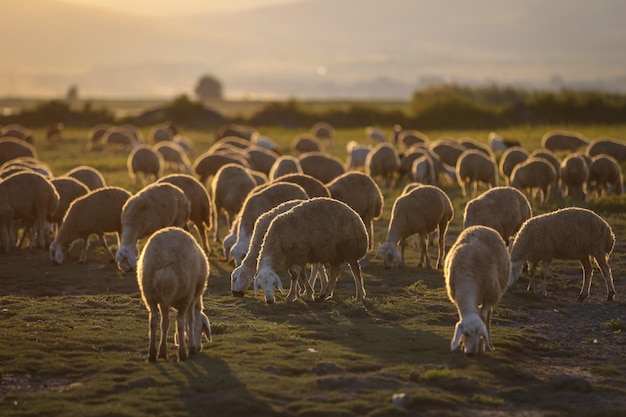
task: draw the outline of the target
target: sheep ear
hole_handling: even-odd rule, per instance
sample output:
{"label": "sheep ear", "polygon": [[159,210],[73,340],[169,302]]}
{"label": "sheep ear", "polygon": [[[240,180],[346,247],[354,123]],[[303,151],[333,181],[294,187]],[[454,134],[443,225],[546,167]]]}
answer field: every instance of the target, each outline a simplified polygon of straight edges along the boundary
{"label": "sheep ear", "polygon": [[56,247],[55,254],[55,259],[56,263],[60,264],[63,262],[64,256],[63,251],[61,245],[59,245]]}
{"label": "sheep ear", "polygon": [[278,275],[276,273],[276,280],[275,278],[276,284],[282,295],[284,293],[284,289],[283,286],[282,281]]}
{"label": "sheep ear", "polygon": [[212,342],[211,326],[208,317],[203,313],[201,313],[202,327],[202,331],[204,335],[209,342]]}
{"label": "sheep ear", "polygon": [[461,322],[457,322],[456,326],[455,327],[455,331],[454,336],[451,342],[451,351],[452,351],[456,350],[459,346],[461,342],[463,333],[462,328]]}

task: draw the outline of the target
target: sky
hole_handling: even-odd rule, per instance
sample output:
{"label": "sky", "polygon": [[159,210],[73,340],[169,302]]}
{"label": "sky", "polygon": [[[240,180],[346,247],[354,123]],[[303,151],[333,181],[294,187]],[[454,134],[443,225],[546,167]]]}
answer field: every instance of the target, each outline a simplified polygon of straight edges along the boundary
{"label": "sky", "polygon": [[291,3],[300,0],[173,0],[74,0],[59,0],[66,3],[103,8],[107,8],[116,11],[144,15],[163,16],[175,14],[178,15],[184,15],[202,12],[233,11],[237,11],[277,4]]}

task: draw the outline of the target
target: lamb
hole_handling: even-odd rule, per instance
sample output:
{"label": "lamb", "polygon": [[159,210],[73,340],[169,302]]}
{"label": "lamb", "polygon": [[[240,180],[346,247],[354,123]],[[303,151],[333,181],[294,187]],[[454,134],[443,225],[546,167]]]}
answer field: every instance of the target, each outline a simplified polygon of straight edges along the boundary
{"label": "lamb", "polygon": [[[437,268],[442,268],[445,255],[445,237],[448,226],[454,215],[453,206],[448,196],[439,188],[431,185],[421,185],[402,195],[395,200],[392,210],[392,214],[385,242],[379,248],[376,256],[382,258],[385,268],[389,268],[394,265],[403,266],[405,239],[418,232],[420,238],[421,252],[418,266],[425,265],[428,269],[432,268],[430,259],[428,255],[428,244],[427,235],[435,230],[439,233]],[[400,242],[402,250],[399,252],[396,245]]]}
{"label": "lamb", "polygon": [[357,212],[365,224],[370,245],[367,249],[373,249],[374,239],[374,222],[382,217],[384,201],[383,196],[380,189],[374,180],[369,176],[363,173],[353,171],[343,174],[328,184],[328,189],[332,198],[343,202]]}
{"label": "lamb", "polygon": [[306,193],[303,188],[296,184],[279,182],[275,183],[271,183],[257,191],[250,193],[244,202],[238,216],[240,220],[237,231],[237,240],[230,251],[230,260],[234,260],[236,265],[240,264],[248,249],[255,222],[263,213],[283,202],[294,199],[308,199],[309,197]]}
{"label": "lamb", "polygon": [[289,174],[281,176],[273,180],[272,183],[281,182],[292,183],[301,186],[310,198],[317,197],[330,197],[331,195],[327,186],[317,179],[309,175],[301,173],[303,174]]}
{"label": "lamb", "polygon": [[492,188],[479,196],[469,201],[465,207],[463,221],[463,228],[480,225],[489,227],[497,231],[508,246],[511,237],[515,235],[523,223],[532,216],[532,209],[530,203],[523,193],[512,187],[506,186]]}
{"label": "lamb", "polygon": [[164,141],[160,141],[153,146],[153,150],[159,153],[163,159],[164,167],[170,167],[178,172],[189,174],[191,173],[191,163],[185,150],[178,144],[174,142]]}
{"label": "lamb", "polygon": [[297,173],[302,174],[302,168],[300,165],[299,161],[296,157],[289,155],[283,155],[276,159],[270,170],[267,177],[271,180],[277,179],[275,178],[288,174]]}
{"label": "lamb", "polygon": [[567,151],[574,152],[583,147],[586,147],[591,141],[580,133],[558,130],[546,132],[541,139],[541,147],[547,149],[552,152],[563,151]]}
{"label": "lamb", "polygon": [[122,208],[131,196],[130,192],[120,187],[108,186],[91,191],[73,201],[66,213],[56,236],[49,248],[51,262],[58,264],[62,264],[67,251],[75,240],[83,239],[82,250],[78,262],[83,263],[87,261],[87,253],[89,246],[89,238],[91,234],[96,234],[100,242],[110,256],[112,261],[116,259],[105,241],[105,233],[116,233],[116,239],[122,229],[121,218]]}
{"label": "lamb", "polygon": [[37,152],[34,146],[22,140],[14,138],[0,138],[0,165],[1,165],[8,161],[22,157],[29,157],[37,159]]}
{"label": "lamb", "polygon": [[135,269],[138,252],[137,241],[142,238],[146,237],[164,227],[174,226],[186,228],[190,213],[190,202],[181,189],[174,185],[167,183],[156,183],[146,187],[129,199],[123,207],[121,215],[122,230],[119,247],[115,255],[118,266],[122,271],[128,272]]}
{"label": "lamb", "polygon": [[332,298],[343,263],[347,262],[351,269],[355,284],[357,300],[363,300],[366,296],[361,269],[358,261],[366,255],[369,245],[366,228],[358,214],[346,204],[331,198],[318,197],[307,201],[276,217],[270,224],[264,238],[258,258],[257,272],[254,278],[255,295],[259,289],[263,290],[266,303],[274,303],[274,285],[282,290],[282,285],[278,272],[284,270],[302,270],[307,263],[319,263],[330,264],[330,278],[317,299],[322,300]]}
{"label": "lamb", "polygon": [[161,178],[156,183],[167,183],[172,184],[180,188],[188,199],[190,203],[190,209],[189,220],[194,224],[197,229],[201,246],[208,256],[210,252],[210,247],[208,241],[208,231],[212,228],[213,216],[213,210],[207,190],[199,181],[190,175],[186,174],[171,174]]}
{"label": "lamb", "polygon": [[515,166],[524,162],[529,158],[529,152],[524,149],[525,148],[515,146],[506,149],[503,153],[500,160],[499,169],[500,174],[505,178],[507,184],[510,184],[510,180],[511,174]]}
{"label": "lamb", "polygon": [[92,191],[96,189],[101,188],[106,186],[106,182],[102,174],[96,169],[92,167],[88,166],[82,165],[69,170],[69,171],[62,175],[62,177],[71,177],[76,179],[86,185]]}
{"label": "lamb", "polygon": [[163,172],[164,163],[163,158],[160,153],[156,151],[149,145],[140,144],[134,147],[127,158],[127,167],[129,176],[134,184],[136,183],[137,174],[142,174],[142,181],[144,186],[159,179]]}
{"label": "lamb", "polygon": [[346,165],[348,170],[356,170],[361,168],[365,169],[365,163],[368,154],[372,151],[373,147],[371,145],[367,145],[359,144],[355,141],[351,141],[346,145],[346,149],[348,153],[347,161]]}
{"label": "lamb", "polygon": [[561,165],[561,180],[562,184],[565,189],[567,197],[574,201],[585,201],[587,195],[585,190],[589,175],[589,167],[584,155],[580,154],[571,154],[564,158]]}
{"label": "lamb", "polygon": [[[169,326],[168,314],[170,306],[177,310],[175,342],[178,346],[178,361],[184,361],[191,355],[198,353],[202,348],[202,336],[211,341],[211,331],[209,319],[204,313],[202,296],[206,289],[210,268],[207,258],[192,236],[184,230],[174,227],[159,230],[151,236],[142,251],[138,261],[137,280],[143,301],[149,313],[149,333],[148,362],[154,362],[159,358],[167,359],[166,339]],[[159,311],[161,316],[159,351],[157,355],[156,338]]]}
{"label": "lamb", "polygon": [[462,231],[445,259],[444,274],[447,293],[449,298],[457,308],[460,320],[456,323],[454,335],[451,341],[451,351],[455,350],[462,344],[466,355],[471,356],[484,353],[485,349],[494,350],[491,338],[490,322],[493,309],[507,289],[507,283],[511,268],[511,264],[508,252],[500,235],[494,230],[485,226],[472,226]]}
{"label": "lamb", "polygon": [[256,182],[248,170],[242,166],[237,164],[230,163],[220,167],[210,184],[213,213],[214,240],[219,241],[219,230],[220,232],[219,217],[225,211],[227,225],[232,226],[235,218],[247,196],[256,187]]}
{"label": "lamb", "polygon": [[385,188],[390,188],[395,185],[396,177],[400,168],[400,158],[395,146],[389,143],[379,143],[367,156],[365,164],[365,170],[366,174],[382,183]]}
{"label": "lamb", "polygon": [[588,188],[594,187],[598,195],[609,194],[621,195],[623,192],[623,177],[620,165],[616,159],[606,154],[600,154],[593,157],[589,167]]}
{"label": "lamb", "polygon": [[325,151],[323,143],[317,138],[306,134],[302,134],[295,137],[292,141],[289,147],[297,154],[304,154],[310,152],[321,152]]}
{"label": "lamb", "polygon": [[621,163],[626,161],[626,142],[617,139],[609,138],[599,138],[592,141],[586,148],[586,154],[592,157],[602,154],[607,154],[611,156]]}
{"label": "lamb", "polygon": [[201,183],[206,183],[207,179],[213,177],[222,166],[228,163],[234,163],[250,169],[250,166],[244,157],[223,153],[217,153],[205,152],[196,158],[192,166],[192,172],[196,174]]}
{"label": "lamb", "polygon": [[478,189],[478,183],[481,182],[486,184],[488,188],[495,187],[498,185],[498,169],[495,162],[492,158],[477,150],[466,150],[458,159],[456,167],[457,180],[462,192],[464,198],[475,195]]}
{"label": "lamb", "polygon": [[[59,203],[59,196],[56,190],[49,180],[37,173],[24,171],[10,176],[0,182],[0,233],[5,252],[15,246],[16,236],[11,236],[10,231],[15,220],[22,220],[25,230],[33,229],[31,236],[37,235],[39,246],[45,246],[45,234],[47,230],[47,218],[55,212]],[[31,249],[35,244],[35,240],[31,238],[30,245]]]}
{"label": "lamb", "polygon": [[298,157],[303,173],[310,175],[326,184],[346,172],[346,170],[341,160],[336,157],[320,152],[308,152]]}
{"label": "lamb", "polygon": [[511,186],[518,189],[526,194],[532,201],[532,192],[535,188],[541,191],[541,202],[546,203],[550,198],[551,191],[557,186],[557,176],[554,168],[550,162],[542,158],[530,157],[526,162],[516,165],[511,174]]}
{"label": "lamb", "polygon": [[546,295],[546,278],[548,269],[553,259],[578,260],[583,269],[583,283],[577,301],[582,301],[589,296],[593,272],[592,257],[600,269],[605,281],[607,292],[607,300],[611,302],[616,294],[611,271],[608,261],[615,244],[615,236],[609,224],[594,212],[588,209],[569,207],[533,217],[523,224],[510,247],[510,256],[512,268],[508,286],[511,287],[519,277],[523,265],[528,261],[532,263],[530,282],[528,288],[534,288],[534,273],[537,265],[541,260],[542,294]]}

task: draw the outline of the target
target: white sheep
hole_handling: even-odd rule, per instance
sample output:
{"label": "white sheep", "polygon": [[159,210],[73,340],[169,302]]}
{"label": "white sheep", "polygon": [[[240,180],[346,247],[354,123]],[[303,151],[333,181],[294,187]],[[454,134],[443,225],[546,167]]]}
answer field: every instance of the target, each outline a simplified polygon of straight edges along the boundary
{"label": "white sheep", "polygon": [[532,216],[532,209],[528,200],[522,192],[512,187],[504,186],[506,187],[496,187],[489,190],[469,201],[465,207],[463,221],[463,228],[468,228],[472,226],[481,225],[490,227],[498,232],[508,246],[511,237],[515,235],[523,223]]}
{"label": "white sheep", "polygon": [[561,166],[561,181],[566,196],[574,201],[585,201],[587,196],[586,190],[586,186],[589,176],[589,166],[586,160],[586,155],[582,154],[571,154],[563,159]]}
{"label": "white sheep", "polygon": [[137,245],[138,240],[151,234],[164,227],[174,226],[186,228],[190,213],[190,202],[181,189],[174,185],[167,183],[156,183],[146,187],[128,199],[122,210],[121,217],[122,230],[120,240],[120,244],[115,256],[119,268],[126,272],[135,269],[137,256],[139,252]]}
{"label": "white sheep", "polygon": [[[204,314],[202,296],[206,289],[210,268],[206,255],[188,232],[176,227],[167,227],[151,235],[142,251],[138,261],[137,280],[143,301],[149,313],[149,344],[148,362],[154,362],[159,358],[167,359],[166,339],[169,326],[169,307],[177,309],[175,342],[178,346],[178,360],[182,361],[202,350],[202,335],[211,342],[211,329],[208,317]],[[159,312],[161,316],[160,325],[160,340],[158,352],[156,346],[156,335],[159,324]]]}
{"label": "white sheep", "polygon": [[498,185],[498,169],[495,160],[481,152],[473,149],[468,149],[461,154],[457,161],[456,168],[457,181],[461,189],[464,198],[475,196],[478,190],[478,183],[485,183],[489,189]]}
{"label": "white sheep", "polygon": [[90,235],[97,234],[99,241],[113,260],[115,259],[105,240],[105,233],[116,233],[116,240],[120,241],[118,237],[122,227],[121,220],[122,208],[127,201],[131,197],[131,193],[119,187],[109,186],[91,191],[73,201],[66,213],[56,236],[49,248],[50,258],[53,263],[59,264],[63,263],[65,254],[73,242],[79,239],[83,239],[83,244],[78,263],[86,262]]}
{"label": "white sheep", "polygon": [[287,174],[279,177],[270,182],[274,183],[279,182],[284,182],[296,184],[302,187],[306,193],[310,198],[317,197],[330,197],[330,191],[326,185],[317,179],[309,175],[302,173],[296,173],[292,174]]}
{"label": "white sheep", "polygon": [[191,174],[191,163],[185,150],[177,142],[161,141],[153,145],[153,150],[159,153],[163,160],[164,168],[169,167],[179,172],[187,174]]}
{"label": "white sheep", "polygon": [[444,273],[447,293],[449,298],[457,308],[459,316],[451,343],[451,351],[456,350],[462,343],[466,355],[473,355],[483,353],[486,349],[493,350],[490,325],[493,308],[500,300],[507,288],[507,284],[511,269],[511,264],[508,253],[503,240],[495,230],[485,226],[472,226],[462,231],[448,253],[445,260]]}
{"label": "white sheep", "polygon": [[400,159],[398,151],[392,143],[378,143],[366,157],[365,168],[366,174],[378,181],[386,188],[394,187],[400,167]]}
{"label": "white sheep", "polygon": [[373,147],[372,145],[359,144],[355,141],[349,141],[346,147],[348,154],[346,164],[348,170],[365,169],[365,163],[368,154],[372,151]]}
{"label": "white sheep", "polygon": [[528,157],[533,157],[542,158],[548,161],[553,167],[555,171],[557,179],[557,183],[559,181],[561,172],[561,159],[557,155],[550,151],[546,149],[535,149]]}
{"label": "white sheep", "polygon": [[346,170],[341,160],[334,156],[320,152],[307,152],[298,157],[303,173],[310,175],[326,184],[346,172]]}
{"label": "white sheep", "polygon": [[549,200],[553,189],[557,188],[557,175],[553,166],[550,162],[545,159],[536,157],[530,157],[524,162],[517,165],[512,171],[510,185],[518,189],[523,192],[532,200],[533,190],[537,190],[541,192],[541,200],[544,204]]}
{"label": "white sheep", "polygon": [[[388,268],[394,265],[403,266],[404,260],[405,239],[414,234],[419,234],[421,246],[421,252],[418,266],[424,265],[428,268],[432,268],[430,259],[428,255],[428,234],[437,230],[439,235],[438,240],[438,253],[437,268],[442,268],[445,255],[445,239],[447,228],[454,215],[453,206],[448,196],[438,187],[427,185],[421,185],[400,196],[395,200],[385,242],[378,249],[377,256],[383,259],[384,267]],[[401,252],[397,248],[397,243],[401,243]]]}
{"label": "white sheep", "polygon": [[583,283],[577,301],[582,301],[589,296],[591,281],[593,273],[592,257],[600,269],[605,281],[607,292],[607,300],[611,302],[616,294],[611,271],[608,261],[615,244],[615,236],[609,224],[594,212],[588,209],[569,207],[533,217],[525,222],[516,235],[510,247],[510,255],[512,267],[509,283],[509,287],[515,283],[519,276],[523,266],[527,262],[531,262],[530,281],[528,289],[534,289],[534,274],[536,266],[541,262],[542,287],[542,293],[546,295],[546,278],[548,269],[553,259],[578,260],[583,269]]}
{"label": "white sheep", "polygon": [[303,172],[298,159],[291,155],[283,155],[278,157],[272,166],[268,174],[270,182],[278,177],[288,174],[297,173],[302,174]]}
{"label": "white sheep", "polygon": [[524,162],[528,159],[529,155],[528,151],[521,147],[510,147],[503,152],[500,160],[499,169],[500,174],[505,178],[507,184],[510,184],[510,180],[511,174],[515,166]]}
{"label": "white sheep", "polygon": [[331,198],[318,197],[307,201],[278,216],[271,222],[265,235],[258,259],[257,273],[254,278],[254,286],[255,294],[262,288],[267,303],[274,303],[274,285],[282,290],[282,283],[277,272],[291,269],[295,271],[304,269],[307,263],[322,263],[330,265],[330,275],[329,280],[317,299],[324,300],[332,297],[341,269],[341,265],[347,262],[352,272],[356,289],[356,299],[363,300],[366,296],[360,265],[358,261],[366,255],[369,245],[366,228],[359,215],[345,203]]}
{"label": "white sheep", "polygon": [[162,155],[153,149],[150,145],[141,144],[134,147],[129,154],[127,161],[127,167],[129,176],[135,185],[137,177],[141,173],[141,179],[144,186],[159,179],[163,173],[164,163]]}
{"label": "white sheep", "polygon": [[411,166],[410,175],[412,181],[418,182],[423,184],[436,185],[437,183],[437,175],[434,162],[431,157],[427,154],[423,154],[414,160]]}
{"label": "white sheep", "polygon": [[599,196],[603,194],[610,194],[621,195],[623,192],[623,176],[621,168],[618,161],[614,158],[605,154],[600,154],[593,157],[589,167],[588,188],[594,188]]}
{"label": "white sheep", "polygon": [[217,152],[213,153],[208,151],[196,157],[192,165],[192,172],[197,176],[201,183],[206,183],[207,179],[213,177],[222,166],[231,163],[238,164],[247,168],[251,167],[244,157],[240,155],[229,154]]}
{"label": "white sheep", "polygon": [[585,152],[591,157],[601,154],[607,154],[614,158],[621,163],[626,161],[626,141],[612,138],[602,137],[594,140],[588,145]]}
{"label": "white sheep", "polygon": [[578,132],[574,132],[559,130],[545,132],[541,140],[541,147],[553,152],[562,151],[567,151],[574,152],[583,147],[586,147],[591,141]]}
{"label": "white sheep", "polygon": [[188,199],[190,203],[190,209],[189,220],[194,224],[197,229],[201,245],[207,256],[210,252],[210,247],[208,241],[208,232],[212,227],[213,223],[213,210],[207,190],[197,179],[187,174],[171,174],[159,179],[156,183],[170,183],[180,188]]}
{"label": "white sheep", "polygon": [[229,260],[234,260],[235,265],[239,265],[247,252],[254,227],[254,224],[260,215],[281,203],[294,199],[308,199],[309,197],[301,186],[293,183],[289,183],[275,182],[262,187],[257,191],[251,192],[244,202],[238,216],[240,220],[237,231],[237,239],[230,251]]}
{"label": "white sheep", "polygon": [[452,138],[446,137],[442,137],[430,143],[428,147],[430,151],[438,156],[441,162],[451,167],[455,167],[460,156],[466,149]]}
{"label": "white sheep", "polygon": [[104,177],[99,170],[90,166],[81,165],[67,171],[62,177],[71,177],[76,179],[87,186],[92,191],[96,189],[101,188],[106,186],[106,182]]}

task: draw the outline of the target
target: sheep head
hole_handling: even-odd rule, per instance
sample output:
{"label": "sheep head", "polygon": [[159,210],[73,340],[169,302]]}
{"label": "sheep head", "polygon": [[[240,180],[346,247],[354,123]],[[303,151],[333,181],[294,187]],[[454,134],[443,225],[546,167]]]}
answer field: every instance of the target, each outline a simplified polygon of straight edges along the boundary
{"label": "sheep head", "polygon": [[479,315],[475,313],[472,313],[462,318],[456,325],[454,336],[451,342],[451,351],[456,350],[462,343],[465,354],[470,356],[484,353],[486,347],[491,349],[491,344],[489,335],[486,327]]}
{"label": "sheep head", "polygon": [[129,272],[135,270],[137,263],[138,252],[139,253],[136,243],[131,246],[124,245],[120,245],[116,253],[115,258],[118,265],[118,268],[124,272]]}
{"label": "sheep head", "polygon": [[243,265],[240,265],[234,269],[231,274],[231,290],[234,296],[239,297],[243,297],[245,290],[247,289],[254,278],[254,271],[244,267]]}
{"label": "sheep head", "polygon": [[403,262],[402,257],[396,246],[393,242],[386,242],[380,246],[377,252],[376,257],[382,258],[384,266],[386,269],[390,268],[394,266],[403,266]]}
{"label": "sheep head", "polygon": [[283,294],[284,290],[281,279],[276,272],[267,268],[258,270],[254,280],[254,292],[256,297],[259,289],[263,290],[266,303],[270,304],[274,303],[275,299],[274,294],[274,286],[276,285]]}
{"label": "sheep head", "polygon": [[55,241],[53,241],[50,246],[49,248],[50,260],[51,260],[53,264],[55,264],[59,265],[63,263],[65,251],[63,249],[63,245]]}

